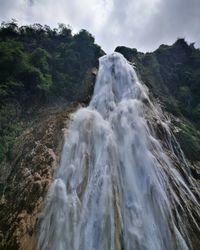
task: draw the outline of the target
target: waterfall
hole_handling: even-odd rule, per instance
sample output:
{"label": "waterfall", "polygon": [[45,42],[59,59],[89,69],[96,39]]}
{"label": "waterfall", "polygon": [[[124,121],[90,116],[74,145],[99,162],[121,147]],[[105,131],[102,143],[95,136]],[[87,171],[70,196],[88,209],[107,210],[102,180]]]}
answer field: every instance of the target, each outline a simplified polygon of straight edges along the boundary
{"label": "waterfall", "polygon": [[[161,111],[150,101],[147,87],[140,83],[133,68],[120,53],[113,53],[100,58],[99,70],[92,99],[87,108],[81,108],[72,115],[72,119],[66,134],[59,167],[55,179],[50,188],[42,215],[38,241],[38,250],[115,250],[155,250],[190,249],[190,241],[187,235],[187,230],[181,218],[180,210],[184,209],[182,204],[186,198],[198,207],[198,203],[185,180],[173,164],[168,154],[162,149],[166,146],[177,159],[175,149],[171,146],[173,138],[165,118]],[[161,124],[166,137],[166,145],[162,144],[156,137],[154,122]],[[175,205],[179,203],[179,212]],[[180,193],[174,190],[181,189]]]}

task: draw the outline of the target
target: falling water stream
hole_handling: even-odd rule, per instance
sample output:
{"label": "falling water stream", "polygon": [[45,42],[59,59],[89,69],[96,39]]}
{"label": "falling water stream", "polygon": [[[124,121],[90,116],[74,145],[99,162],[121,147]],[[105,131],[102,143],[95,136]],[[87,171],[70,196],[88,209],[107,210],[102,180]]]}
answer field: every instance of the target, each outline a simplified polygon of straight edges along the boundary
{"label": "falling water stream", "polygon": [[184,197],[189,196],[192,201],[197,203],[194,196],[163,149],[162,145],[156,138],[153,126],[150,121],[152,117],[156,118],[165,129],[167,135],[171,135],[168,126],[163,120],[161,112],[153,105],[148,96],[148,89],[140,83],[133,68],[120,53],[114,53],[100,58],[100,66],[92,100],[87,108],[82,108],[74,113],[67,132],[59,166],[56,177],[49,190],[41,222],[38,243],[38,250],[136,250],[157,250],[190,249],[187,233],[177,212],[176,221],[172,210],[174,202],[178,202],[179,197],[171,186],[170,182],[173,178],[174,185],[182,188]]}

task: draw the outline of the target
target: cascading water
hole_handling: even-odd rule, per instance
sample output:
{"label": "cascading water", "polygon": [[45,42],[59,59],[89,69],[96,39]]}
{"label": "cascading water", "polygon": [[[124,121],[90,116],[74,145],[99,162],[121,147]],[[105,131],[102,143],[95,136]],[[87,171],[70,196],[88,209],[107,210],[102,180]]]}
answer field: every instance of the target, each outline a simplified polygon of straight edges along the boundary
{"label": "cascading water", "polygon": [[183,190],[182,198],[187,197],[198,207],[196,199],[180,175],[164,152],[160,143],[155,137],[155,133],[148,117],[156,117],[165,128],[166,134],[170,134],[168,126],[162,121],[160,112],[150,101],[145,86],[139,83],[135,71],[122,55],[115,53],[100,58],[100,66],[93,97],[88,107],[79,109],[74,115],[67,133],[56,178],[50,188],[41,222],[38,243],[38,249],[43,250],[49,249],[54,250],[117,250],[121,249],[130,250],[153,250],[190,249],[190,244],[186,230],[179,214],[172,205],[179,202],[179,198],[170,183],[172,179],[175,186]]}

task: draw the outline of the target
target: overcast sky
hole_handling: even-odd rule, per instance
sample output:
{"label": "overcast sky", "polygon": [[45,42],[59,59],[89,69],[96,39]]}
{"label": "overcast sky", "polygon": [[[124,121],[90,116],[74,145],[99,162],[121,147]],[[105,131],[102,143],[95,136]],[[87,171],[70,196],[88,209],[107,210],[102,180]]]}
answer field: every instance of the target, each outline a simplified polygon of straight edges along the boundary
{"label": "overcast sky", "polygon": [[108,53],[113,51],[116,46],[123,45],[137,49],[141,51],[150,51],[155,50],[161,43],[171,44],[179,37],[183,37],[189,42],[196,42],[196,46],[200,48],[200,0],[0,0],[0,21],[6,21],[12,18],[16,19],[21,24],[39,23],[48,25],[54,27],[59,23],[64,23],[72,26],[74,33],[81,29],[86,29],[95,36],[96,42]]}

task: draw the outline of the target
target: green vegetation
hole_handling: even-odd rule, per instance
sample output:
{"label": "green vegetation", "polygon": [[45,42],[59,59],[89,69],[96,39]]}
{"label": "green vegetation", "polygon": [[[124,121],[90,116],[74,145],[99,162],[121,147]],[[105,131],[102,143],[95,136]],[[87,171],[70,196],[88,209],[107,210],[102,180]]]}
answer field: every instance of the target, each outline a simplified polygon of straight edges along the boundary
{"label": "green vegetation", "polygon": [[15,137],[18,135],[22,128],[20,121],[22,116],[24,117],[29,111],[50,103],[62,102],[67,103],[74,101],[84,101],[83,93],[84,91],[84,79],[88,71],[93,67],[97,66],[98,59],[103,53],[100,47],[94,43],[94,38],[85,30],[81,30],[78,34],[72,35],[71,28],[63,24],[59,24],[58,28],[52,29],[48,26],[43,26],[36,24],[29,26],[18,26],[15,20],[8,23],[2,23],[0,27],[0,162],[8,155],[12,146]]}
{"label": "green vegetation", "polygon": [[21,132],[22,128],[22,125],[18,118],[18,112],[17,108],[14,103],[12,104],[10,103],[9,105],[5,105],[0,107],[0,163],[5,158],[10,159],[11,157],[13,144],[17,135]]}
{"label": "green vegetation", "polygon": [[50,29],[50,27],[37,24],[30,26],[24,26],[18,27],[16,21],[10,23],[2,23],[0,30],[0,92],[1,102],[5,102],[6,99],[15,97],[21,103],[27,102],[31,105],[30,100],[38,102],[43,97],[44,103],[50,97],[51,101],[61,97],[70,101],[77,98],[75,90],[79,89],[86,73],[88,69],[97,65],[97,58],[102,55],[101,48],[94,43],[94,37],[85,30],[81,30],[78,34],[72,35],[72,30],[61,23],[57,29]]}
{"label": "green vegetation", "polygon": [[177,137],[186,156],[189,160],[194,161],[200,161],[200,133],[190,122],[186,121],[182,122],[175,122],[175,125],[181,130],[177,133]]}
{"label": "green vegetation", "polygon": [[136,53],[135,49],[130,49],[123,47],[117,47],[116,50],[124,55],[128,59],[132,58],[132,60],[136,63],[139,74],[144,82],[148,85],[152,92],[161,99],[167,109],[174,114],[181,116],[182,115],[189,119],[197,125],[198,117],[197,118],[198,108],[200,104],[200,49],[196,49],[193,44],[188,45],[184,39],[178,39],[172,46],[162,45],[154,52],[145,54],[138,52]]}

